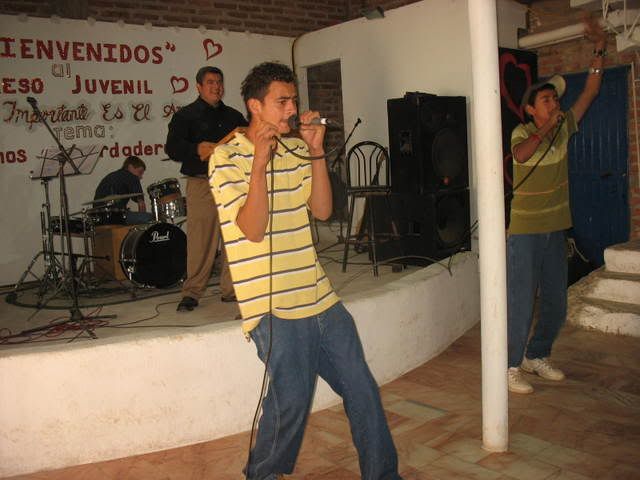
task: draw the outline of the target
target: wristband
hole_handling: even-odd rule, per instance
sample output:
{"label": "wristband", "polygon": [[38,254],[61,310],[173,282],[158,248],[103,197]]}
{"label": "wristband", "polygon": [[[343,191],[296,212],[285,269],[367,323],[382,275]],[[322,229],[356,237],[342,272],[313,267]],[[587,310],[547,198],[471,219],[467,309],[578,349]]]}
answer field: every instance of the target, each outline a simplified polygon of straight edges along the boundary
{"label": "wristband", "polygon": [[590,67],[589,70],[589,74],[595,74],[599,75],[602,74],[603,70],[600,68]]}
{"label": "wristband", "polygon": [[608,53],[606,49],[594,49],[593,51],[593,55],[597,57],[603,57],[607,56],[607,52]]}

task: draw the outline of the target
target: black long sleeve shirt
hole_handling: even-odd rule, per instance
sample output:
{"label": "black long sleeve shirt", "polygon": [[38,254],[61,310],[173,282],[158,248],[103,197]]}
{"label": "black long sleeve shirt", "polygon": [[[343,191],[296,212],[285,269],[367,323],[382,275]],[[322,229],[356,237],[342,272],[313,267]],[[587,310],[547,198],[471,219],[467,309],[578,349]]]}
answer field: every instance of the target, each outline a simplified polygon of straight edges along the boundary
{"label": "black long sleeve shirt", "polygon": [[215,108],[198,97],[195,101],[177,111],[173,116],[168,126],[168,132],[165,149],[170,158],[182,163],[180,173],[189,176],[208,174],[208,163],[201,160],[197,151],[197,147],[200,142],[217,142],[236,127],[249,125],[243,115],[238,111],[226,105],[221,101]]}

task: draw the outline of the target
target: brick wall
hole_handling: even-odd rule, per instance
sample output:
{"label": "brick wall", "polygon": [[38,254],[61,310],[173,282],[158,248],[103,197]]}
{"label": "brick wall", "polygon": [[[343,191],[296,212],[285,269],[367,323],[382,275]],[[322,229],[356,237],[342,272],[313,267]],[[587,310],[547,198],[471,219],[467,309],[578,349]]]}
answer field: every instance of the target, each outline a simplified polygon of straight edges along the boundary
{"label": "brick wall", "polygon": [[[343,119],[341,64],[339,60],[307,68],[307,78],[310,109],[320,111],[326,117],[342,123]],[[327,156],[329,166],[338,178],[345,182],[344,159],[346,154],[341,150]],[[345,139],[343,130],[330,128],[327,132],[325,138],[325,150],[329,152],[334,149],[341,147]],[[340,202],[346,199],[343,192],[336,191],[340,186],[334,183],[334,212],[333,217],[336,219],[345,218],[345,212],[346,202]],[[352,126],[346,125],[347,130]]]}
{"label": "brick wall", "polygon": [[[539,76],[544,77],[554,73],[564,73],[583,72],[589,67],[592,58],[593,44],[583,38],[537,49],[538,56]],[[633,101],[634,87],[636,96],[640,99],[640,87],[636,82],[634,86],[630,77],[629,82],[629,112],[628,123],[629,157],[629,197],[631,224],[630,231],[630,238],[640,238],[640,195],[638,161],[639,163],[637,140],[635,136],[635,121],[633,109]],[[570,8],[568,0],[540,0],[532,4],[528,13],[529,31],[535,33],[551,30],[580,22],[580,11]],[[621,53],[616,52],[615,39],[611,34],[608,44],[609,55],[605,58],[605,67],[621,65],[632,65],[636,70],[636,75],[640,73],[635,52],[627,50]]]}
{"label": "brick wall", "polygon": [[[335,61],[315,66],[308,68],[307,77],[310,109],[319,111],[327,118],[334,119],[339,122],[343,122],[342,93],[342,84],[340,66],[340,61]],[[327,151],[341,145],[344,141],[344,132],[340,129],[328,129],[326,136],[326,147]],[[331,155],[331,161],[336,156]]]}
{"label": "brick wall", "polygon": [[303,33],[320,29],[361,16],[361,10],[369,6],[380,5],[386,10],[414,2],[418,0],[389,0],[380,2],[355,0],[327,0],[321,1],[305,0],[107,0],[0,0],[0,14],[25,14],[36,17],[48,17],[54,14],[64,18],[82,19],[90,16],[100,21],[117,21],[121,19],[130,24],[143,24],[148,21],[157,26],[175,26],[196,28],[201,25],[214,30],[249,31],[256,33],[295,37]]}
{"label": "brick wall", "polygon": [[117,21],[121,19],[130,24],[143,24],[148,21],[157,26],[174,26],[196,28],[201,25],[214,30],[227,29],[231,31],[250,31],[254,33],[268,34],[294,37],[298,35],[342,22],[346,19],[346,6],[344,0],[327,0],[320,2],[308,0],[108,0],[0,0],[0,13],[17,14],[24,13],[32,16],[47,17],[55,14],[65,18],[85,18],[91,16],[100,21]]}

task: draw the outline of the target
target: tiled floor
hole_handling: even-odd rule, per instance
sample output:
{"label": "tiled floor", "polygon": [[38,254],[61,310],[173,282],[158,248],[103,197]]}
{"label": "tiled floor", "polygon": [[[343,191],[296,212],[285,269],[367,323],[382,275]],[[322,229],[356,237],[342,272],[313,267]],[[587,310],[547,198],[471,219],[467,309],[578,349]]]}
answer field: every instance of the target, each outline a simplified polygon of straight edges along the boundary
{"label": "tiled floor", "polygon": [[[557,383],[531,378],[536,390],[533,395],[509,395],[510,448],[508,453],[490,453],[482,449],[481,436],[480,328],[476,326],[439,356],[382,388],[383,401],[399,454],[401,470],[404,479],[555,479],[576,480],[589,478],[619,480],[640,478],[640,339],[613,336],[566,327],[556,345],[553,361],[567,373],[568,381]],[[21,480],[159,480],[242,479],[241,469],[246,457],[249,435],[245,433],[197,445],[117,460],[16,477]],[[351,443],[348,425],[341,406],[312,414],[294,474],[287,479],[359,479],[357,457]]]}

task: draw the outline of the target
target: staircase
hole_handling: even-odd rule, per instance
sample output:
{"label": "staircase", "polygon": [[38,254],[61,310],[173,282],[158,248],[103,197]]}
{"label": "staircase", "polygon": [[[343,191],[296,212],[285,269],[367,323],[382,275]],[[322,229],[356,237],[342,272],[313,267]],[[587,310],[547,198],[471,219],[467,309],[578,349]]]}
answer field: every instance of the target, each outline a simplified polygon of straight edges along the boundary
{"label": "staircase", "polygon": [[605,266],[593,272],[572,285],[568,292],[568,322],[580,326],[614,334],[640,337],[640,238],[629,242],[608,247],[604,252]]}

